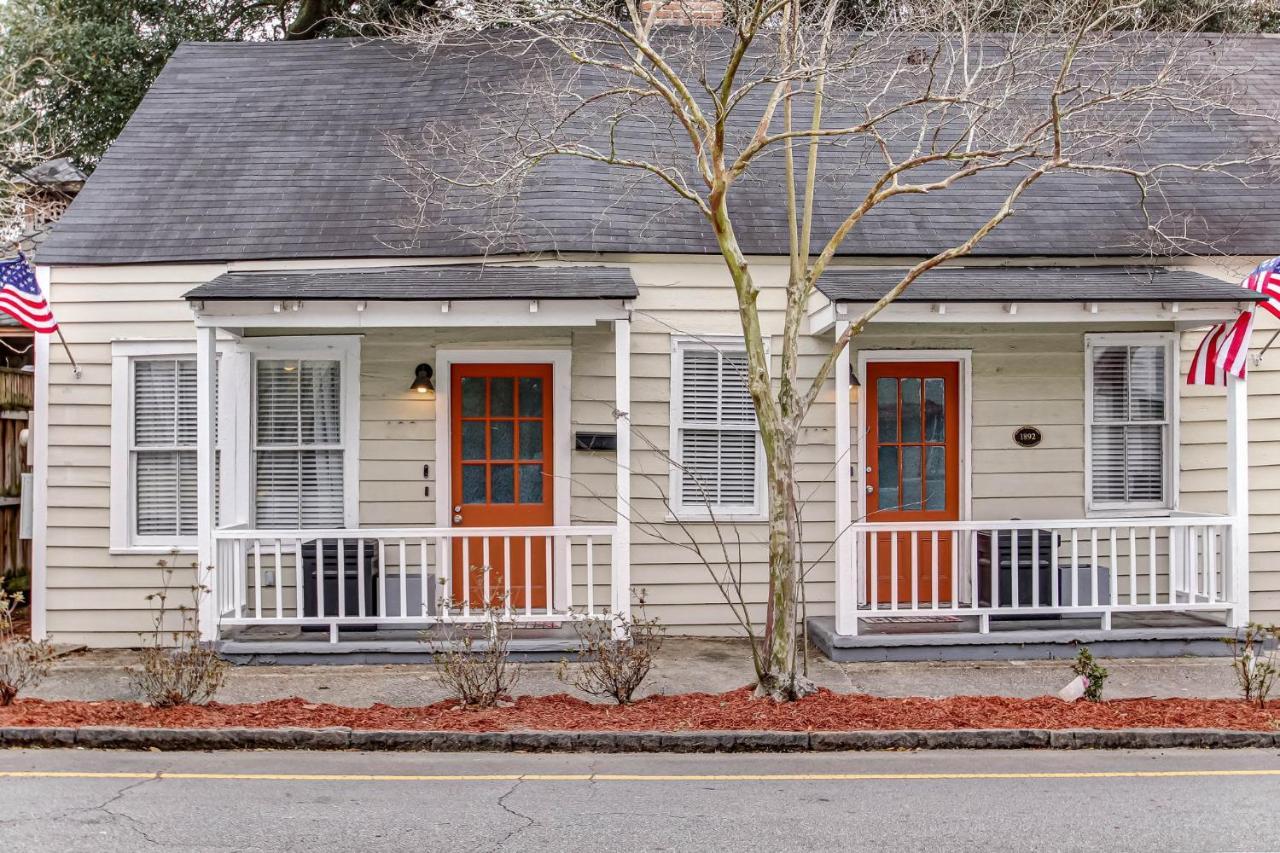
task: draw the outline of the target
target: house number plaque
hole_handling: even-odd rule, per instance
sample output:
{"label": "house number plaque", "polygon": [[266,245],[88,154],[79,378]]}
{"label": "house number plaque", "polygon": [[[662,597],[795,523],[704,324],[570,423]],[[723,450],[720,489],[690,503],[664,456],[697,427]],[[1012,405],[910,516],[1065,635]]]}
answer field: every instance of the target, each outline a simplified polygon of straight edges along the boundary
{"label": "house number plaque", "polygon": [[1040,429],[1032,426],[1024,426],[1015,430],[1013,437],[1015,442],[1020,446],[1025,447],[1033,447],[1041,443],[1043,437]]}

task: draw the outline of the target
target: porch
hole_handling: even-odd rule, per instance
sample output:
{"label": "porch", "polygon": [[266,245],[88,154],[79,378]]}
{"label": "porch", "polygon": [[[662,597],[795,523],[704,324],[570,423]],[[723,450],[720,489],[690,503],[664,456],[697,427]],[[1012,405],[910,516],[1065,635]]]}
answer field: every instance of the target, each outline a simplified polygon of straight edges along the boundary
{"label": "porch", "polygon": [[[1246,383],[1230,379],[1221,418],[1221,485],[1184,495],[1179,431],[1181,398],[1186,395],[1178,334],[1232,318],[1251,300],[1240,288],[1188,271],[1102,267],[1046,270],[972,267],[935,271],[872,322],[865,346],[842,356],[836,368],[836,578],[833,617],[810,620],[810,635],[824,652],[840,660],[966,659],[1068,656],[1086,642],[1111,654],[1221,654],[1221,637],[1248,621],[1249,575]],[[814,314],[815,330],[839,334],[887,287],[885,272],[844,270],[822,289],[831,302]],[[897,333],[914,343],[909,350],[883,346]],[[1217,503],[1224,511],[1197,511]]]}
{"label": "porch", "polygon": [[[227,274],[187,294],[196,318],[198,565],[200,570],[202,638],[231,656],[305,657],[325,648],[366,657],[424,649],[422,639],[455,640],[494,616],[516,624],[515,652],[534,656],[576,647],[574,620],[613,620],[630,612],[628,495],[629,303],[637,290],[625,268],[493,265]],[[613,355],[612,395],[592,402],[591,435],[608,437],[590,476],[606,475],[616,500],[580,511],[571,506],[571,490],[585,462],[574,438],[585,417],[571,374],[574,358],[597,357],[597,349]]]}

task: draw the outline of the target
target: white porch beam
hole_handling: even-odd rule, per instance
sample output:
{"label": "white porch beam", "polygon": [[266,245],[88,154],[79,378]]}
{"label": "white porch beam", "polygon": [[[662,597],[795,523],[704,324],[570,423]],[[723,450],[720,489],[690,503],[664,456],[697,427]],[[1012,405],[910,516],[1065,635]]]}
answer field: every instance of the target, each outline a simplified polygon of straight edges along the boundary
{"label": "white porch beam", "polygon": [[613,558],[612,609],[617,616],[629,619],[631,604],[630,557],[631,525],[631,422],[630,417],[631,399],[631,332],[629,319],[614,320],[615,349],[615,413],[616,435],[616,531],[613,542]]}
{"label": "white porch beam", "polygon": [[517,300],[400,302],[357,300],[274,303],[263,301],[205,301],[203,309],[193,308],[197,327],[233,327],[242,329],[337,328],[347,329],[378,328],[584,326],[626,318],[627,312],[621,301],[583,300],[541,300],[532,312],[529,299]]}
{"label": "white porch beam", "polygon": [[[36,333],[33,338],[35,376],[33,389],[34,397],[33,428],[30,435],[32,446],[32,548],[30,616],[31,620],[31,639],[38,642],[47,639],[47,570],[49,398],[50,380],[50,335]],[[50,267],[37,265],[36,272],[38,286],[48,302],[52,304]]]}
{"label": "white porch beam", "polygon": [[1227,512],[1231,518],[1230,561],[1234,604],[1231,613],[1231,625],[1236,628],[1248,624],[1250,611],[1249,486],[1247,380],[1227,376]]}
{"label": "white porch beam", "polygon": [[218,628],[218,591],[215,585],[215,468],[216,381],[217,377],[216,329],[210,327],[200,327],[196,333],[197,397],[197,531],[198,543],[197,584],[203,588],[198,607],[200,635],[201,642],[211,642],[216,639]]}
{"label": "white porch beam", "polygon": [[[835,392],[835,464],[834,468],[836,508],[835,513],[835,534],[836,538],[835,559],[836,584],[835,599],[835,629],[838,634],[853,635],[857,633],[857,594],[855,578],[855,538],[852,531],[852,469],[850,431],[851,412],[850,351],[846,345],[838,356],[834,370]],[[837,340],[845,333],[849,324],[846,319],[835,324],[835,335]]]}

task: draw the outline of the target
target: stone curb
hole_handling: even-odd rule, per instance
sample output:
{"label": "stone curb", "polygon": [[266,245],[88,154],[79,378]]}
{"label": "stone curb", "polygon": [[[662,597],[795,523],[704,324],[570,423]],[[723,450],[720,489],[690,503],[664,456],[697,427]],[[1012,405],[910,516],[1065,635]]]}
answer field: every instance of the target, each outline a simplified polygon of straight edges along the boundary
{"label": "stone curb", "polygon": [[473,732],[429,731],[364,731],[341,727],[318,729],[292,728],[266,729],[247,728],[195,729],[86,726],[73,728],[0,727],[0,748],[45,747],[176,751],[273,749],[444,752],[531,752],[664,753],[811,752],[942,749],[1140,749],[1193,748],[1267,748],[1280,746],[1280,733],[1208,729],[1047,730],[1040,729],[902,730],[827,732],[729,731],[661,732],[555,731]]}

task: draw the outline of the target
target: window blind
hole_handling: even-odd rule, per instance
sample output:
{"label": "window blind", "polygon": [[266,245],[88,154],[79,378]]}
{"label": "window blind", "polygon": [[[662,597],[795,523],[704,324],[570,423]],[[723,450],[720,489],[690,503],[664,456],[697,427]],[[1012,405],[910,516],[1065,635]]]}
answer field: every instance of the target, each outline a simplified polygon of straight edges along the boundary
{"label": "window blind", "polygon": [[132,454],[134,535],[140,537],[176,537],[195,536],[197,531],[196,436],[196,367],[194,359],[137,359],[132,362],[132,403],[133,407]]}
{"label": "window blind", "polygon": [[700,343],[681,343],[677,349],[676,392],[673,396],[677,402],[675,448],[680,468],[676,505],[683,509],[699,511],[752,512],[757,511],[759,494],[758,431],[754,406],[747,385],[747,355],[741,347],[713,347]]}
{"label": "window blind", "polygon": [[255,366],[255,516],[258,527],[294,529],[343,527],[344,521],[344,482],[345,454],[342,427],[341,372],[340,361],[319,360],[258,359]]}
{"label": "window blind", "polygon": [[1168,501],[1166,456],[1170,422],[1169,385],[1168,369],[1170,359],[1167,344],[1156,344],[1096,346],[1092,350],[1092,421],[1090,425],[1091,483],[1092,501],[1096,504],[1163,504]]}

